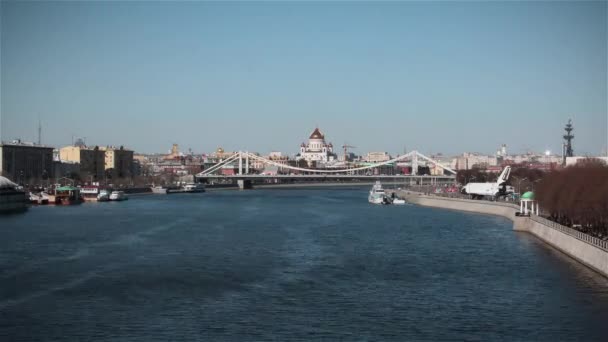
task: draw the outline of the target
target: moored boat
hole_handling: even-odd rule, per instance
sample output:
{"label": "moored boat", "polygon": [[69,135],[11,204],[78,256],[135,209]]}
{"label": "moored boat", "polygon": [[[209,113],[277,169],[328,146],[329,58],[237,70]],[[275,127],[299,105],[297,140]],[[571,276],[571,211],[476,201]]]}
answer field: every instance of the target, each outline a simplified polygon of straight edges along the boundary
{"label": "moored boat", "polygon": [[368,201],[373,204],[390,204],[390,199],[387,197],[385,192],[381,185],[380,181],[376,181],[376,182],[371,189],[368,197]]}
{"label": "moored boat", "polygon": [[110,191],[105,189],[100,189],[98,194],[97,196],[97,200],[98,202],[102,202],[109,201],[110,199]]}
{"label": "moored boat", "polygon": [[23,211],[27,210],[28,206],[29,199],[27,193],[21,189],[18,185],[12,182],[7,178],[0,176],[0,214],[16,212]]}
{"label": "moored boat", "polygon": [[113,191],[109,196],[109,200],[112,201],[120,201],[127,200],[128,198],[128,197],[124,191]]}
{"label": "moored boat", "polygon": [[36,193],[30,192],[29,195],[29,200],[31,204],[37,204],[41,205],[48,204],[49,202],[49,198],[47,193],[43,192]]}
{"label": "moored boat", "polygon": [[183,191],[183,192],[190,193],[195,193],[204,192],[205,190],[205,188],[203,184],[201,183],[188,183],[182,187]]}
{"label": "moored boat", "polygon": [[403,199],[396,198],[392,200],[392,204],[399,205],[405,205],[406,203],[407,202]]}
{"label": "moored boat", "polygon": [[84,201],[80,193],[80,188],[72,186],[63,186],[55,189],[54,203],[58,205],[70,205],[79,204]]}
{"label": "moored boat", "polygon": [[151,187],[152,193],[157,194],[166,194],[168,193],[168,189],[164,187],[160,186],[153,186],[155,187]]}

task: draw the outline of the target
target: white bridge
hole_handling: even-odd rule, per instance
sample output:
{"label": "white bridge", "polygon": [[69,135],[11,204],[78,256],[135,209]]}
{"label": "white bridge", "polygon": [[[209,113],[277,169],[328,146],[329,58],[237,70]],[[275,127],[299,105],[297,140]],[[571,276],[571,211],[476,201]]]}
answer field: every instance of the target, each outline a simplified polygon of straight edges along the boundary
{"label": "white bridge", "polygon": [[[249,152],[239,151],[196,175],[200,179],[231,179],[238,180],[241,187],[245,187],[245,181],[261,180],[279,179],[290,180],[327,180],[331,179],[340,180],[375,180],[382,179],[415,181],[419,184],[435,184],[439,182],[453,182],[456,172],[449,168],[416,151],[412,151],[408,153],[386,161],[367,165],[342,168],[338,167],[318,169],[293,166],[277,161],[268,159]],[[408,175],[373,175],[369,172],[383,166],[406,161],[411,162],[412,173]],[[250,161],[267,166],[273,166],[287,174],[258,174],[250,173]],[[418,175],[418,163],[427,165],[431,164],[447,172],[450,175]],[[233,165],[238,162],[238,173],[233,175],[215,174],[226,166]]]}

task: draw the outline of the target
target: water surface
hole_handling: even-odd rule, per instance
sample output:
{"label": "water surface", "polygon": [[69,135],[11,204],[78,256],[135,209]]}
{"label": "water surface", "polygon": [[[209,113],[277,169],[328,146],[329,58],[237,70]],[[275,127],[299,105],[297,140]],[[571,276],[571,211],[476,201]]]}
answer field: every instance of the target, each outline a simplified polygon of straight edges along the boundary
{"label": "water surface", "polygon": [[111,341],[157,341],[180,340],[221,341],[349,340],[360,341],[448,340],[605,341],[605,325],[608,320],[608,281],[525,233],[514,233],[511,222],[503,218],[414,206],[374,206],[366,203],[367,189],[288,190],[219,191],[206,193],[131,197],[130,201],[117,203],[93,203],[70,207],[35,207],[25,214],[0,217],[0,341],[82,340]]}

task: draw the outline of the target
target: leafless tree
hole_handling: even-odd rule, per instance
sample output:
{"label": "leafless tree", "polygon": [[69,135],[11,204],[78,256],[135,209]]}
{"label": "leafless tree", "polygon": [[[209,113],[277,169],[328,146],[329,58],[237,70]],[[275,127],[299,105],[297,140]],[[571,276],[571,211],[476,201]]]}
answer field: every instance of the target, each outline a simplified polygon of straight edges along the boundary
{"label": "leafless tree", "polygon": [[603,162],[591,159],[587,159],[574,166],[551,172],[538,183],[536,197],[542,209],[553,220],[561,224],[576,228],[582,231],[601,237],[608,235],[608,166]]}

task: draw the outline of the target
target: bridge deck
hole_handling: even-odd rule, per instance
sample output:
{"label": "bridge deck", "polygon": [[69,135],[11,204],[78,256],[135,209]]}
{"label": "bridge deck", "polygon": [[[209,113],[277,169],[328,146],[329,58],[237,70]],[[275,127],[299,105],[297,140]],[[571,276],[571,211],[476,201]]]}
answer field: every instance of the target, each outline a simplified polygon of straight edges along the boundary
{"label": "bridge deck", "polygon": [[317,174],[305,175],[298,174],[290,175],[269,175],[247,174],[235,175],[198,175],[197,178],[231,179],[307,179],[365,179],[369,180],[392,179],[424,179],[447,180],[454,180],[455,176],[408,175],[351,175],[329,174],[325,174],[321,175]]}

